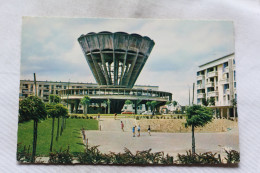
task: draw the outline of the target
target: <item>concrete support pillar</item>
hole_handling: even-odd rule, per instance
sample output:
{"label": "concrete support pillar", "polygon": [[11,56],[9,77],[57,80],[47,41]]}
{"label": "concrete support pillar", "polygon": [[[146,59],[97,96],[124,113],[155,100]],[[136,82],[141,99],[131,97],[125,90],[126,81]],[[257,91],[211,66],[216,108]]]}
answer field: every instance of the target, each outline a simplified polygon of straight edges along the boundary
{"label": "concrete support pillar", "polygon": [[230,117],[230,110],[231,109],[227,108],[227,119],[231,118]]}
{"label": "concrete support pillar", "polygon": [[98,113],[102,113],[101,103],[102,102],[98,103],[99,107],[98,109]]}
{"label": "concrete support pillar", "polygon": [[135,114],[137,114],[137,100],[134,101],[135,107]]}
{"label": "concrete support pillar", "polygon": [[217,115],[217,108],[215,108],[214,118],[215,117],[216,119]]}
{"label": "concrete support pillar", "polygon": [[110,114],[111,103],[112,102],[108,103],[108,114]]}
{"label": "concrete support pillar", "polygon": [[70,105],[70,112],[73,113],[74,109],[74,104],[72,102]]}
{"label": "concrete support pillar", "polygon": [[81,101],[77,100],[75,102],[75,113],[78,113],[78,109],[79,103]]}
{"label": "concrete support pillar", "polygon": [[223,108],[220,108],[220,118],[223,118]]}

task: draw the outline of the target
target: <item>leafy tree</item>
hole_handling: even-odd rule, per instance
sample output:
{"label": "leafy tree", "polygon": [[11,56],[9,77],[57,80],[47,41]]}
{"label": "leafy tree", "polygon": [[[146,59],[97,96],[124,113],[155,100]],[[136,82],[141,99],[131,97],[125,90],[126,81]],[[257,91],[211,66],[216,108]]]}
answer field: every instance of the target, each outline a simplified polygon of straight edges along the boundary
{"label": "leafy tree", "polygon": [[149,102],[146,102],[146,107],[147,105],[148,109],[150,108],[151,110],[151,101],[147,101]]}
{"label": "leafy tree", "polygon": [[152,114],[154,115],[155,110],[155,106],[159,103],[156,101],[152,101],[151,104],[153,112]]}
{"label": "leafy tree", "polygon": [[213,113],[211,109],[206,107],[204,107],[200,105],[192,105],[187,108],[187,116],[185,126],[191,126],[192,128],[192,153],[195,154],[195,139],[194,132],[196,127],[202,127],[206,125],[207,123],[211,122],[211,121],[213,117]]}
{"label": "leafy tree", "polygon": [[57,130],[56,141],[58,141],[59,133],[59,127],[60,117],[66,117],[64,116],[68,115],[68,109],[61,104],[57,104],[56,103],[55,108],[57,112],[56,116],[58,119],[58,125]]}
{"label": "leafy tree", "polygon": [[202,105],[207,106],[209,105],[209,100],[205,99],[207,98],[202,98]]}
{"label": "leafy tree", "polygon": [[211,106],[215,106],[215,98],[214,97],[210,97],[209,102],[209,103]]}
{"label": "leafy tree", "polygon": [[49,103],[54,103],[52,104],[56,103],[60,103],[61,99],[58,95],[50,94],[49,97]]}
{"label": "leafy tree", "polygon": [[126,105],[130,105],[134,103],[130,100],[126,100],[125,103]]}
{"label": "leafy tree", "polygon": [[48,115],[52,118],[52,125],[51,138],[50,151],[52,152],[53,141],[54,129],[55,118],[57,117],[57,112],[54,105],[52,104],[46,104],[47,111]]}
{"label": "leafy tree", "polygon": [[92,99],[88,96],[84,96],[81,100],[80,102],[84,107],[84,114],[85,116],[88,112],[88,107],[91,100]]}
{"label": "leafy tree", "polygon": [[174,101],[172,102],[174,107],[177,106],[178,102],[176,101]]}
{"label": "leafy tree", "polygon": [[41,119],[42,120],[46,119],[47,115],[45,104],[43,103],[41,99],[35,96],[30,96],[20,101],[19,106],[19,112],[21,119],[19,120],[24,121],[28,121],[32,120],[34,121],[33,140],[33,148],[32,153],[31,162],[34,162],[35,160],[36,151],[37,141],[37,135],[38,123]]}
{"label": "leafy tree", "polygon": [[171,101],[167,101],[166,104],[166,105],[170,105],[171,103]]}

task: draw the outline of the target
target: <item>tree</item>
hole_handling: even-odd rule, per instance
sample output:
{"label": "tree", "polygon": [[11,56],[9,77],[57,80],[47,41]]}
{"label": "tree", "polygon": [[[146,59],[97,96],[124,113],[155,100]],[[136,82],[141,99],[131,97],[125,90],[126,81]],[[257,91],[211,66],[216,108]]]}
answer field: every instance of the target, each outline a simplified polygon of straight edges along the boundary
{"label": "tree", "polygon": [[155,106],[158,104],[157,101],[152,101],[151,104],[153,113],[151,114],[154,115]]}
{"label": "tree", "polygon": [[207,98],[202,98],[202,105],[206,106],[206,108],[209,104],[209,100],[205,99]]}
{"label": "tree", "polygon": [[84,109],[84,114],[85,116],[88,112],[88,107],[91,100],[89,96],[85,96],[81,99],[80,103],[83,105]]}
{"label": "tree", "polygon": [[213,117],[213,113],[211,109],[206,107],[204,107],[200,105],[192,105],[187,108],[187,116],[185,126],[191,126],[192,128],[192,153],[195,154],[195,139],[194,132],[196,127],[202,127],[206,125],[207,123],[211,122],[211,121]]}
{"label": "tree", "polygon": [[150,108],[151,110],[151,102],[149,101],[145,103],[147,104],[145,105],[149,108],[148,109]]}
{"label": "tree", "polygon": [[234,99],[232,99],[233,113],[234,118],[236,118],[236,113],[237,105],[237,101],[234,97]]}
{"label": "tree", "polygon": [[209,102],[209,103],[211,106],[215,106],[215,98],[214,97],[210,97]]}
{"label": "tree", "polygon": [[177,106],[178,102],[176,101],[174,101],[172,102],[174,107]]}
{"label": "tree", "polygon": [[130,100],[126,100],[125,103],[126,105],[130,105],[134,103]]}
{"label": "tree", "polygon": [[31,162],[34,162],[35,160],[36,151],[37,141],[37,135],[38,123],[41,119],[42,120],[46,119],[47,115],[45,104],[43,103],[41,99],[35,96],[30,96],[20,101],[19,106],[19,119],[22,121],[28,121],[32,120],[34,121],[33,140],[33,147],[32,151]]}
{"label": "tree", "polygon": [[57,112],[53,104],[46,104],[47,111],[48,115],[52,118],[52,126],[51,137],[50,152],[52,152],[53,141],[54,129],[55,118],[57,117]]}

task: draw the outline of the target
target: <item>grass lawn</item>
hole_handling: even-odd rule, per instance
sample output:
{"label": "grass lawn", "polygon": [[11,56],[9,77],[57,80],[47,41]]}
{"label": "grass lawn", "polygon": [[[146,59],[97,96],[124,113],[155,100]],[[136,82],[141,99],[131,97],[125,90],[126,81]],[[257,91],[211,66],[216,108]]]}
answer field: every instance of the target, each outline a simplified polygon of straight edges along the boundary
{"label": "grass lawn", "polygon": [[[53,145],[53,151],[59,151],[61,147],[63,149],[61,150],[67,149],[69,144],[70,146],[70,152],[73,153],[80,152],[84,151],[84,146],[82,142],[81,130],[83,126],[83,128],[89,130],[98,130],[98,121],[93,119],[67,119],[66,123],[66,127],[64,131],[63,132],[62,136],[59,136],[59,140],[57,142],[56,140],[57,128],[57,124],[58,120],[56,118],[55,121],[54,132]],[[50,118],[48,119],[43,121],[38,124],[38,133],[37,142],[36,155],[40,156],[38,155],[46,156],[49,154],[49,150],[51,141],[51,137],[52,119]],[[32,147],[33,135],[33,121],[29,121],[31,122],[19,123],[18,128],[18,143],[21,143],[21,148],[18,149],[22,149],[25,144],[28,148],[29,144],[31,149]],[[61,124],[61,118],[60,120],[60,126]]]}

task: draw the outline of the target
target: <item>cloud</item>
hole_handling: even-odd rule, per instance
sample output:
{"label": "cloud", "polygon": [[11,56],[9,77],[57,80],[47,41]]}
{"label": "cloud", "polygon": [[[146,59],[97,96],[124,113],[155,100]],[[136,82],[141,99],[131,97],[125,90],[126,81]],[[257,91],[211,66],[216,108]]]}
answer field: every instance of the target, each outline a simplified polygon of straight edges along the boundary
{"label": "cloud", "polygon": [[233,23],[229,21],[192,21],[170,20],[154,20],[132,19],[105,19],[63,18],[53,18],[23,17],[22,42],[21,79],[32,79],[34,72],[36,72],[39,79],[43,80],[66,81],[70,78],[70,81],[87,82],[95,82],[94,78],[88,66],[77,40],[80,35],[90,32],[110,31],[113,32],[122,31],[130,33],[137,33],[144,36],[148,36],[155,41],[155,45],[136,83],[136,84],[153,85],[159,85],[161,90],[172,92],[174,99],[184,105],[188,103],[188,86],[192,86],[196,79],[196,70],[199,65],[230,53],[234,51],[234,44]]}

